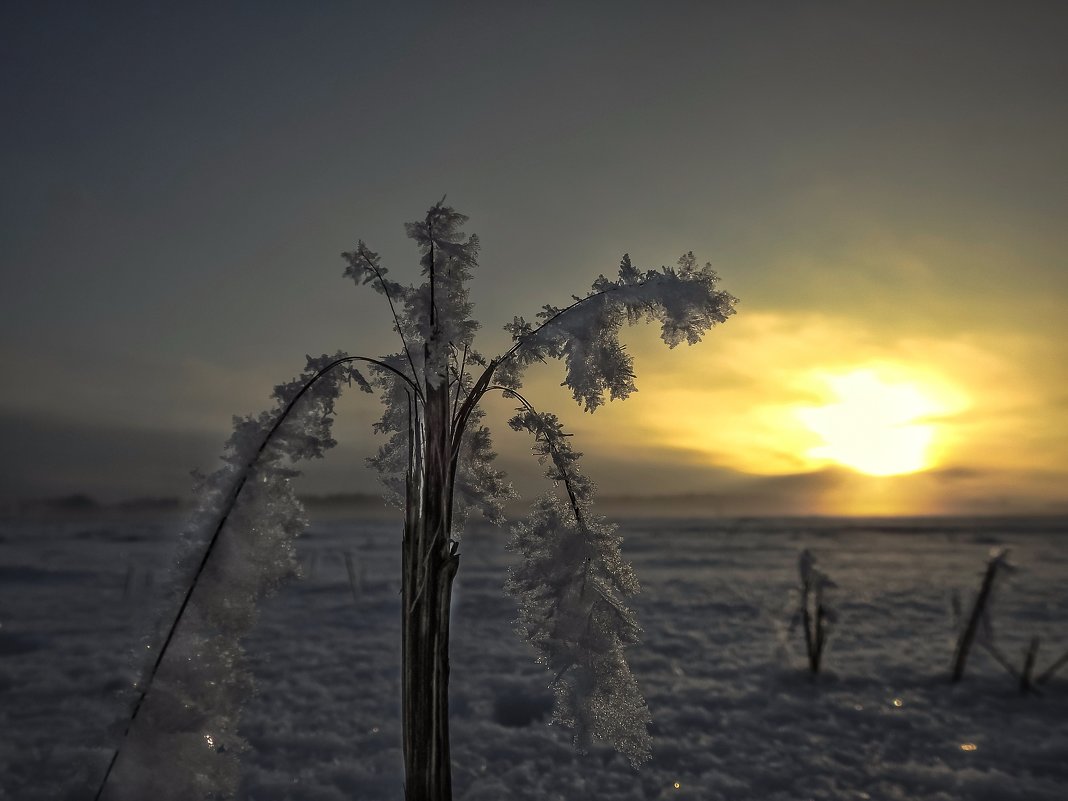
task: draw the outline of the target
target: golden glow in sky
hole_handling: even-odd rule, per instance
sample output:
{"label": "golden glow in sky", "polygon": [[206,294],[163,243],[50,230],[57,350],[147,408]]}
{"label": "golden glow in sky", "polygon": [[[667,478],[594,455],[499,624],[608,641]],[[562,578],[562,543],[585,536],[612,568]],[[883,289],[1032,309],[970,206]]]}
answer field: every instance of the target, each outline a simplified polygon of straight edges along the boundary
{"label": "golden glow in sky", "polygon": [[930,418],[950,411],[949,404],[939,402],[933,390],[909,381],[890,382],[874,369],[856,369],[843,374],[825,376],[824,381],[834,397],[834,401],[822,406],[797,408],[795,415],[801,422],[821,439],[821,444],[809,449],[805,455],[812,458],[830,461],[868,475],[883,476],[916,472],[932,466],[931,446],[936,436],[936,426]]}
{"label": "golden glow in sky", "polygon": [[[604,460],[590,471],[620,494],[716,494],[727,511],[748,513],[881,514],[987,513],[991,510],[1051,508],[1062,499],[1068,435],[1062,409],[1068,386],[1059,340],[1022,333],[963,333],[948,337],[899,331],[850,318],[745,309],[695,347],[665,350],[655,327],[630,331],[639,391],[624,403],[608,403],[594,415],[561,415],[593,456]],[[575,404],[561,387],[555,365],[547,365],[531,386],[547,408],[567,409]],[[642,475],[644,485],[619,485],[618,476]]]}

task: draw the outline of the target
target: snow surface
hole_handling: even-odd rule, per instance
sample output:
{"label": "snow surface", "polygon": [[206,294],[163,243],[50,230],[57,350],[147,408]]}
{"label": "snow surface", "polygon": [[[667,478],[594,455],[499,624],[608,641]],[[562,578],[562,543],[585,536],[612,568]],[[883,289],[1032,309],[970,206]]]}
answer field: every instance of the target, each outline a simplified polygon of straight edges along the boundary
{"label": "snow surface", "polygon": [[[952,687],[947,680],[953,642],[949,595],[956,588],[970,604],[991,548],[1005,544],[1018,568],[998,590],[993,618],[1000,648],[1018,663],[1031,636],[1042,636],[1038,672],[1068,648],[1068,522],[1061,520],[803,520],[624,520],[624,554],[633,561],[644,590],[632,604],[646,633],[627,653],[653,714],[653,759],[637,772],[609,748],[577,755],[564,731],[546,725],[549,677],[512,630],[517,610],[501,588],[515,556],[504,549],[508,532],[477,525],[465,536],[454,611],[452,729],[456,798],[466,800],[779,799],[1039,800],[1068,798],[1068,668],[1043,687],[1043,696],[1020,696],[1013,681],[985,653],[975,651],[965,683]],[[129,521],[43,522],[0,522],[0,800],[90,799],[121,730],[143,632],[152,630],[178,523]],[[248,801],[383,801],[402,798],[398,708],[399,524],[341,519],[314,524],[299,548],[306,575],[270,600],[246,645],[260,691],[245,709],[243,732],[252,744],[239,797]],[[810,547],[836,586],[828,599],[840,614],[825,657],[825,673],[813,682],[805,672],[800,633],[787,631],[796,594],[798,554]]]}

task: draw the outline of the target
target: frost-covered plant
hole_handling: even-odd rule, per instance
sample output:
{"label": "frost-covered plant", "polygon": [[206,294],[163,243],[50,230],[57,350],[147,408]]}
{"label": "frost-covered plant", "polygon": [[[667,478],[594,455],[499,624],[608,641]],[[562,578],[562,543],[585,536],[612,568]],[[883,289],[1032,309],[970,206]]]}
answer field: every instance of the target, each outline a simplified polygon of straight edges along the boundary
{"label": "frost-covered plant", "polygon": [[799,576],[799,602],[792,624],[802,626],[809,670],[814,675],[819,674],[830,628],[836,618],[834,611],[828,608],[825,602],[825,591],[837,587],[823,571],[816,567],[816,556],[808,549],[804,549],[798,558]]}
{"label": "frost-covered plant", "polygon": [[989,610],[999,573],[1012,569],[1008,559],[1009,549],[999,548],[991,552],[980,588],[977,594],[967,620],[960,626],[962,618],[959,599],[954,597],[954,609],[957,623],[960,628],[954,652],[951,679],[954,683],[959,682],[963,677],[972,645],[977,639],[984,648],[998,657],[994,643],[992,620]]}
{"label": "frost-covered plant", "polygon": [[523,555],[525,561],[513,570],[506,587],[521,600],[519,631],[539,651],[539,660],[554,674],[550,685],[555,692],[554,720],[571,729],[578,744],[586,745],[594,738],[607,741],[637,765],[649,756],[649,712],[623,654],[623,645],[637,643],[640,628],[621,598],[638,593],[639,585],[631,565],[622,558],[616,527],[592,511],[593,484],[577,467],[578,453],[573,451],[555,415],[537,412],[524,399],[524,407],[509,421],[512,429],[529,431],[535,438],[535,454],[549,466],[545,475],[565,488],[566,500],[549,491],[536,500],[529,518],[515,525],[511,547]]}
{"label": "frost-covered plant", "polygon": [[[578,402],[592,413],[607,399],[625,398],[635,389],[632,359],[617,338],[624,324],[655,320],[668,347],[698,342],[706,331],[732,314],[735,299],[717,288],[717,274],[687,253],[675,267],[639,272],[624,255],[617,278],[598,277],[589,292],[565,307],[545,306],[532,323],[517,316],[506,328],[513,342],[500,356],[488,359],[473,347],[477,328],[467,287],[477,263],[479,240],[460,230],[467,218],[440,202],[406,230],[421,252],[422,283],[408,286],[391,280],[378,255],[362,242],[345,254],[345,275],[385,296],[402,349],[380,359],[340,356],[303,384],[303,392],[356,358],[371,363],[367,379],[351,373],[364,389],[380,391],[385,411],[374,429],[387,440],[370,461],[381,474],[389,499],[404,510],[402,549],[402,711],[406,801],[448,801],[451,797],[448,715],[449,619],[453,581],[459,565],[458,544],[463,521],[472,512],[502,523],[504,503],[514,492],[494,463],[495,455],[480,403],[488,391],[500,391],[523,403],[510,425],[533,433],[536,451],[563,494],[549,493],[537,500],[529,518],[515,527],[513,546],[525,558],[507,584],[520,600],[519,630],[534,646],[550,671],[556,696],[555,719],[573,730],[578,745],[597,739],[611,743],[637,765],[649,755],[648,711],[623,655],[623,646],[636,642],[639,629],[623,599],[639,589],[630,565],[622,558],[615,529],[592,511],[593,483],[577,469],[577,457],[555,416],[538,412],[519,393],[526,367],[552,357],[565,361],[565,382]],[[297,447],[289,456],[319,455],[323,448],[280,429],[267,432],[268,418],[247,423],[270,446],[248,462],[236,457],[241,485],[234,491],[225,479],[211,492],[225,499],[206,513],[208,520],[230,504],[244,511],[245,500],[232,501],[253,478],[268,475],[258,463],[275,449],[273,437]],[[280,515],[287,535],[298,528],[296,498],[284,487],[288,474],[266,481],[256,502],[265,515]],[[266,567],[289,560],[289,539],[272,536],[264,542]],[[224,510],[203,561],[230,537]],[[229,717],[193,726],[202,738],[233,724]],[[251,506],[235,518],[250,531],[258,522]],[[220,561],[214,590],[225,594],[227,566]],[[267,568],[257,586],[274,584],[278,572]],[[225,798],[231,785],[220,783],[210,791]],[[218,632],[240,634],[234,627]]]}
{"label": "frost-covered plant", "polygon": [[299,473],[292,465],[299,460],[321,457],[335,442],[330,435],[335,402],[344,384],[353,380],[369,390],[369,386],[345,354],[310,358],[302,376],[275,388],[276,410],[234,419],[234,431],[223,449],[223,466],[209,475],[197,475],[198,505],[185,531],[174,583],[177,611],[160,642],[144,644],[150,661],[135,688],[140,688],[119,750],[115,751],[95,798],[171,801],[232,796],[238,781],[239,757],[247,745],[237,732],[239,710],[252,685],[244,666],[240,639],[254,624],[258,602],[298,569],[293,544],[308,522],[289,481]]}
{"label": "frost-covered plant", "polygon": [[993,598],[1002,574],[1014,572],[1017,568],[1008,559],[1009,551],[1005,548],[998,548],[991,551],[982,582],[967,620],[964,622],[959,594],[953,593],[952,602],[957,639],[951,676],[953,682],[962,680],[972,644],[977,644],[993,658],[1017,683],[1022,694],[1041,694],[1039,686],[1050,680],[1068,661],[1068,652],[1064,653],[1035,678],[1035,672],[1041,640],[1037,636],[1031,638],[1024,652],[1021,665],[1018,669],[997,645],[993,623]]}

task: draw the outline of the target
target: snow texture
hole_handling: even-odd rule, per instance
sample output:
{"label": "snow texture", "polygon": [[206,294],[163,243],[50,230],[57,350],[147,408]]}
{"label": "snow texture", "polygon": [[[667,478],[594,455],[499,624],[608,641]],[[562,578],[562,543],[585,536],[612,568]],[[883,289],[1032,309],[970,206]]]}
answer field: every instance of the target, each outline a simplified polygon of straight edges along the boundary
{"label": "snow texture", "polygon": [[[512,635],[518,610],[501,585],[518,561],[500,527],[473,524],[467,533],[454,608],[452,734],[456,797],[465,801],[642,801],[673,798],[706,801],[1062,801],[1068,779],[1068,671],[1043,684],[1043,696],[1020,696],[1015,682],[979,648],[961,685],[947,681],[955,641],[949,598],[958,590],[967,609],[979,586],[991,547],[1009,546],[1018,571],[1003,576],[992,613],[1001,647],[1017,664],[1032,635],[1043,637],[1036,675],[1068,648],[1068,521],[1032,519],[828,520],[621,520],[627,555],[642,578],[642,593],[631,600],[646,629],[642,643],[630,647],[630,664],[652,711],[652,758],[637,771],[607,746],[576,755],[569,732],[548,724],[554,701],[545,669],[532,663],[530,646]],[[296,543],[305,578],[282,585],[245,638],[245,665],[259,688],[242,715],[237,733],[247,741],[236,797],[242,801],[398,801],[403,797],[399,707],[399,523],[339,520],[315,524]],[[91,798],[116,740],[136,676],[129,655],[167,598],[160,581],[178,546],[179,526],[172,522],[94,520],[67,522],[0,521],[0,797],[6,801],[80,801]],[[787,627],[797,603],[798,554],[809,547],[834,582],[839,620],[819,678],[808,676],[801,637]]]}

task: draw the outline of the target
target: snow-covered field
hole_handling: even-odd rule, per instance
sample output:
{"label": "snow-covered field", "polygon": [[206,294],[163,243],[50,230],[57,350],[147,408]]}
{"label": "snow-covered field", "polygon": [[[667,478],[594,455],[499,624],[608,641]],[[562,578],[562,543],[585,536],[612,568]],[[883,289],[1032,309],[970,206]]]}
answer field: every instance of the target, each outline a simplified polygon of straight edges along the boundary
{"label": "snow-covered field", "polygon": [[[952,644],[950,594],[956,588],[970,604],[992,546],[1007,545],[1018,568],[998,590],[993,617],[999,645],[1016,662],[1031,636],[1042,636],[1038,672],[1068,648],[1068,522],[1052,520],[632,520],[623,523],[625,553],[634,562],[644,590],[634,603],[646,635],[628,654],[654,716],[654,759],[637,772],[607,749],[577,755],[564,732],[546,725],[548,677],[512,631],[515,605],[501,590],[509,562],[505,532],[477,526],[465,536],[454,620],[452,730],[457,797],[469,801],[512,799],[761,799],[1063,800],[1068,797],[1068,668],[1044,686],[1042,696],[1022,697],[1002,668],[977,649],[966,682],[952,687],[947,680]],[[134,670],[130,657],[154,617],[177,523],[96,520],[84,522],[0,522],[0,799],[90,799],[116,740]],[[398,714],[398,525],[376,521],[316,522],[301,543],[306,579],[288,585],[268,603],[247,647],[260,691],[246,709],[244,730],[251,743],[240,797],[249,801],[382,801],[402,798]],[[838,586],[830,598],[839,615],[825,660],[826,672],[813,682],[804,671],[800,634],[787,632],[800,549],[808,547]]]}

